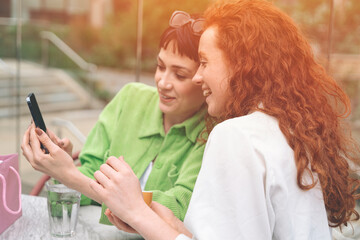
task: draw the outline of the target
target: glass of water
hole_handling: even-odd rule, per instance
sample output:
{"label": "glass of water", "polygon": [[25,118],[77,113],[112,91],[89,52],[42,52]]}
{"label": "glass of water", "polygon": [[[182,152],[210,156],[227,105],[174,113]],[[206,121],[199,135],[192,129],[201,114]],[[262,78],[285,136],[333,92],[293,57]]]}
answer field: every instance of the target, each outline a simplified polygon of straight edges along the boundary
{"label": "glass of water", "polygon": [[64,238],[71,237],[75,236],[75,232],[78,216],[78,209],[79,211],[81,193],[69,188],[53,179],[52,179],[46,182],[45,187],[47,191],[47,201],[48,211],[50,223],[50,232],[53,237],[60,238]]}

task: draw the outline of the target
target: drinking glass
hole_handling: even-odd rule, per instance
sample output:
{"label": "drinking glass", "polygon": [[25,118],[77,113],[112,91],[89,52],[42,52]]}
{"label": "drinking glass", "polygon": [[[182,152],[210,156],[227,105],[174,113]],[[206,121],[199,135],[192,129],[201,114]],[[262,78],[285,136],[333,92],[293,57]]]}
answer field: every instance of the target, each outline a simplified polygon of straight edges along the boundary
{"label": "drinking glass", "polygon": [[81,193],[75,190],[69,188],[53,179],[46,182],[45,187],[47,191],[47,200],[48,212],[50,224],[50,232],[51,236],[58,238],[64,238],[71,237],[75,236],[75,231],[78,217],[78,213],[80,205],[80,201]]}

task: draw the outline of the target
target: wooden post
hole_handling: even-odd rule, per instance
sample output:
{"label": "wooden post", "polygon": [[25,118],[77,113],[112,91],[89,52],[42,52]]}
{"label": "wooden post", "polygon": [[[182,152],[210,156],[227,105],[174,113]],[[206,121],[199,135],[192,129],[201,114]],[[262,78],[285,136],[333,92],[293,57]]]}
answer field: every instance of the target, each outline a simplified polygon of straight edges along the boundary
{"label": "wooden post", "polygon": [[327,72],[330,72],[330,64],[332,48],[332,34],[334,22],[334,0],[329,0],[330,8],[329,26],[328,29],[328,41],[327,58],[327,64],[326,69],[327,67]]}
{"label": "wooden post", "polygon": [[141,70],[141,65],[142,47],[142,32],[143,14],[143,0],[138,0],[138,7],[137,26],[137,42],[136,61],[136,77],[135,81],[139,83]]}

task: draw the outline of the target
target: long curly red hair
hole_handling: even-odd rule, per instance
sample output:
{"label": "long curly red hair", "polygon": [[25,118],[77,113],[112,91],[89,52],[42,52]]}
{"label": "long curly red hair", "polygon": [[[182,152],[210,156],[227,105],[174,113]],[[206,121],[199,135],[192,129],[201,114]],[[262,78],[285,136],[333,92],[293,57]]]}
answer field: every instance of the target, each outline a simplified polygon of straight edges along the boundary
{"label": "long curly red hair", "polygon": [[[336,227],[355,219],[359,219],[359,215],[354,208],[358,197],[355,192],[359,185],[359,180],[351,177],[348,161],[360,164],[358,145],[345,130],[344,120],[350,112],[350,103],[348,97],[334,80],[326,72],[322,66],[315,61],[311,48],[307,41],[291,19],[269,2],[258,0],[239,0],[235,1],[221,1],[214,4],[205,11],[205,27],[214,26],[218,29],[217,42],[218,46],[223,52],[234,74],[229,81],[229,94],[232,100],[227,106],[221,120],[245,115],[252,111],[261,111],[278,119],[280,128],[294,152],[297,169],[297,184],[301,189],[306,190],[313,188],[319,178],[322,188],[325,205],[328,213],[329,226]],[[307,171],[314,181],[308,185],[302,180]]]}

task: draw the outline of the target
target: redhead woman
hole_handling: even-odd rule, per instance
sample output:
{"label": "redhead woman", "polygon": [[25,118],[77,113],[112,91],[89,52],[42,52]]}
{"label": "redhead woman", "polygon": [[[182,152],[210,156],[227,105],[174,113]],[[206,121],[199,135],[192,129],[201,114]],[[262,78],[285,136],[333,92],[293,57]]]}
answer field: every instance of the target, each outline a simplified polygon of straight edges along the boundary
{"label": "redhead woman", "polygon": [[[130,169],[122,159],[111,158],[107,164],[113,169],[108,173],[97,173],[99,183],[91,182],[91,187],[102,196],[110,208],[109,217],[118,227],[126,230],[121,220],[127,223],[147,239],[287,239],[331,239],[331,228],[340,226],[360,217],[355,210],[355,200],[359,198],[355,193],[360,181],[352,177],[349,162],[359,166],[359,146],[346,134],[344,120],[350,111],[349,99],[339,86],[314,59],[310,45],[290,18],[267,1],[257,0],[218,1],[205,12],[205,30],[201,37],[199,48],[200,66],[192,81],[201,86],[208,105],[208,113],[220,122],[211,132],[206,146],[202,165],[184,223],[176,219],[167,209],[156,203],[150,208],[139,201],[141,197],[137,181]],[[112,188],[111,182],[119,182],[116,189]],[[129,184],[134,191],[129,192]]]}
{"label": "redhead woman", "polygon": [[[170,25],[164,32],[160,40],[160,49],[157,59],[157,67],[155,75],[156,88],[142,84],[134,83],[124,86],[114,99],[108,104],[99,117],[98,121],[90,133],[80,155],[81,167],[77,168],[69,154],[71,150],[68,143],[61,148],[51,141],[49,137],[41,131],[33,126],[29,127],[24,136],[22,145],[23,153],[33,167],[53,177],[66,185],[83,193],[81,204],[103,203],[103,197],[91,189],[89,183],[98,169],[104,172],[109,171],[109,167],[103,164],[111,156],[124,156],[126,161],[132,168],[140,182],[143,190],[152,191],[154,200],[170,208],[179,219],[184,219],[201,164],[205,144],[198,139],[205,128],[204,117],[206,113],[205,99],[202,93],[201,86],[197,86],[192,83],[192,79],[199,66],[198,53],[198,45],[203,23],[203,19],[191,16],[185,12],[177,11],[173,15],[170,21]],[[45,154],[41,151],[39,140],[48,148],[51,154]],[[99,222],[109,223],[108,219],[103,213]],[[54,142],[62,142],[61,140],[48,131]]]}

